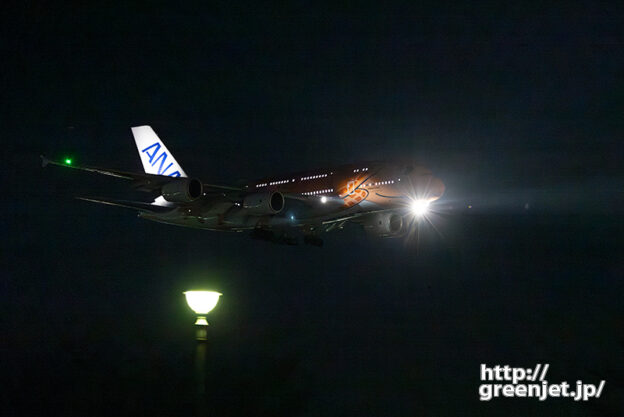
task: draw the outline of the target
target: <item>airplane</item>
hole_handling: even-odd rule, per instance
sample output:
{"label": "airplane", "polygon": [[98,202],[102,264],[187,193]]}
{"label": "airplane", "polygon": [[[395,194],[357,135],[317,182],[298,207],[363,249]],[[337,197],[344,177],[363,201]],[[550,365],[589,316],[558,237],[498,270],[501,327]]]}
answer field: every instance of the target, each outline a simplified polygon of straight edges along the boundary
{"label": "airplane", "polygon": [[145,173],[135,173],[74,164],[70,158],[60,161],[53,161],[42,155],[42,166],[53,165],[127,179],[136,190],[153,193],[156,198],[151,202],[130,201],[89,197],[76,197],[81,200],[137,210],[140,218],[168,224],[207,230],[240,232],[250,231],[251,238],[289,245],[298,244],[301,234],[306,245],[322,246],[321,233],[343,229],[346,223],[359,223],[368,233],[381,237],[398,237],[407,235],[411,225],[426,218],[431,204],[443,195],[445,188],[443,182],[424,166],[411,162],[364,162],[261,178],[240,186],[205,183],[196,178],[189,177],[151,127],[146,125],[131,128]]}

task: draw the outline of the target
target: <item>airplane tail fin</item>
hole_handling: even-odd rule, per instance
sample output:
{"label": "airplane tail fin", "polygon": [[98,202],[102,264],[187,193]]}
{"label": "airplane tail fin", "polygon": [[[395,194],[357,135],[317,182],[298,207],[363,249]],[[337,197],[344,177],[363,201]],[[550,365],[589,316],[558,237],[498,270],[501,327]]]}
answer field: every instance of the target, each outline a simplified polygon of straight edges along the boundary
{"label": "airplane tail fin", "polygon": [[187,177],[184,171],[169,151],[150,126],[140,126],[131,128],[145,173],[151,174],[175,177]]}

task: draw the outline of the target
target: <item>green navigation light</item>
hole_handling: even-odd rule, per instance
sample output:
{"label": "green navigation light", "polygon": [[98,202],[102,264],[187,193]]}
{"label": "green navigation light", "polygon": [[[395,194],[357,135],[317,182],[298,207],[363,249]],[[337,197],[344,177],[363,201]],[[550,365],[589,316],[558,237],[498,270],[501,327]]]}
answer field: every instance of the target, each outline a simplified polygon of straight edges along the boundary
{"label": "green navigation light", "polygon": [[68,158],[67,157],[64,161],[65,164],[68,165],[72,165],[72,159]]}

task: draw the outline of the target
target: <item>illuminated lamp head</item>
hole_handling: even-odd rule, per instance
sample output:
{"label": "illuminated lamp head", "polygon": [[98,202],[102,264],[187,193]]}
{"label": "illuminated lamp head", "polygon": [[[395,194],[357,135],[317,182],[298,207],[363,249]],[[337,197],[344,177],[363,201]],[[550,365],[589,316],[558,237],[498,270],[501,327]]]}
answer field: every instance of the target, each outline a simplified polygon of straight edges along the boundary
{"label": "illuminated lamp head", "polygon": [[214,291],[188,291],[184,292],[188,306],[199,316],[195,324],[200,325],[207,325],[206,319],[203,315],[207,314],[214,309],[218,302],[219,298],[222,294]]}
{"label": "illuminated lamp head", "polygon": [[203,342],[207,340],[207,331],[208,323],[204,315],[212,311],[218,302],[219,298],[222,294],[214,291],[184,291],[187,303],[192,310],[198,315],[195,323],[196,327],[196,341]]}

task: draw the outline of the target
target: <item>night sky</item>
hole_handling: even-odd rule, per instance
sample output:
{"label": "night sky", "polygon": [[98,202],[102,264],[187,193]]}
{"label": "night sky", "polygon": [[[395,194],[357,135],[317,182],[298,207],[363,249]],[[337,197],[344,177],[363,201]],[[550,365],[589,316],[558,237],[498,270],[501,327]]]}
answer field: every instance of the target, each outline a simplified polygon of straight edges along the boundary
{"label": "night sky", "polygon": [[[624,120],[624,8],[616,3],[562,3],[556,7],[528,4],[412,8],[387,5],[322,7],[302,0],[286,6],[215,3],[164,8],[54,5],[37,1],[3,10],[1,108],[3,159],[1,275],[1,415],[193,415],[195,404],[193,316],[181,292],[202,285],[224,293],[209,321],[208,400],[214,415],[250,416],[565,415],[624,415],[624,221]],[[252,240],[247,236],[179,228],[138,219],[132,211],[74,200],[75,195],[149,200],[149,195],[130,191],[125,181],[40,165],[40,153],[56,159],[70,154],[77,163],[142,172],[129,127],[150,124],[189,174],[211,183],[236,184],[246,179],[358,161],[410,157],[421,161],[447,184],[432,226],[422,226],[418,240],[370,238],[355,225],[326,235],[324,248],[280,246]],[[568,399],[495,399],[489,403],[478,402],[480,363],[531,367],[550,362],[550,381],[607,381],[602,398],[581,404]]]}

